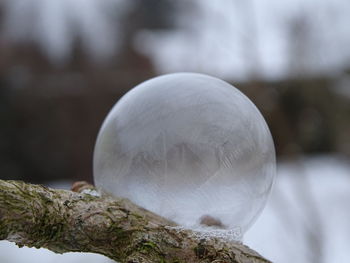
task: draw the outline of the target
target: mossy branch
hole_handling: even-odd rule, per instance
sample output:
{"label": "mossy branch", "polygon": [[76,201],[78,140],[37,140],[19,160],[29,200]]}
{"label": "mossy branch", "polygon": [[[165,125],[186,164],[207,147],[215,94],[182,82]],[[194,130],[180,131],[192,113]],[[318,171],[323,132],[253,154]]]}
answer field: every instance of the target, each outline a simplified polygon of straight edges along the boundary
{"label": "mossy branch", "polygon": [[46,248],[58,253],[71,252],[90,252],[102,254],[119,262],[137,263],[166,262],[189,262],[193,263],[202,262],[228,263],[255,262],[269,262],[244,245],[234,242],[229,242],[216,238],[198,239],[191,230],[178,230],[173,223],[139,207],[127,200],[106,195],[99,196],[92,187],[85,184],[75,184],[72,191],[50,189],[42,186],[29,184],[18,181],[8,181],[0,180],[0,240],[10,240],[20,246]]}

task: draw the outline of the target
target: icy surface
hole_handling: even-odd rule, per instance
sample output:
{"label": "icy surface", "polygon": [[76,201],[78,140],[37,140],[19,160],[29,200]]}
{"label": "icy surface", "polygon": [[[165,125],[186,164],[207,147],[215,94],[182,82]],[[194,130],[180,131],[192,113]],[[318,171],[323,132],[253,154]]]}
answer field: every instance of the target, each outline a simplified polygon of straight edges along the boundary
{"label": "icy surface", "polygon": [[201,74],[187,73],[177,73],[154,78],[139,85],[129,92],[114,106],[102,126],[96,144],[94,156],[94,177],[96,185],[116,195],[128,198],[141,206],[176,222],[185,227],[200,229],[206,224],[210,224],[211,228],[240,229],[243,234],[254,221],[264,206],[275,176],[275,150],[269,130],[262,116],[252,102],[238,90],[224,81]]}

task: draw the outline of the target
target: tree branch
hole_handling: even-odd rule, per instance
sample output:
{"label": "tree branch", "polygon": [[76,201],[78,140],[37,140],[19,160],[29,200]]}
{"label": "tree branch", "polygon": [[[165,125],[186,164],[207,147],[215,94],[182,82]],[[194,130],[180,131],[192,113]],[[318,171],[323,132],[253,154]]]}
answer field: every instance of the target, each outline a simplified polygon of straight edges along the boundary
{"label": "tree branch", "polygon": [[175,228],[175,224],[133,204],[128,200],[105,195],[100,196],[95,190],[77,183],[74,187],[77,192],[51,189],[42,186],[29,184],[17,181],[6,181],[0,180],[0,240],[8,240],[14,242],[18,245],[38,248],[43,247],[58,253],[71,252],[90,252],[102,254],[117,261],[130,263],[173,262],[193,262],[237,263],[246,262],[269,262],[244,245],[234,242],[229,242],[216,238],[199,239],[192,231]]}

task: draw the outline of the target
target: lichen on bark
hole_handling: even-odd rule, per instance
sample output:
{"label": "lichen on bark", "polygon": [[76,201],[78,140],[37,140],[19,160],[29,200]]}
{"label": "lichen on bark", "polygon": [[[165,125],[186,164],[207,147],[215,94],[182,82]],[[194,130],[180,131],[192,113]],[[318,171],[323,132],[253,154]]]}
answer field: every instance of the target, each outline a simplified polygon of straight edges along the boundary
{"label": "lichen on bark", "polygon": [[80,183],[75,184],[73,188],[76,192],[64,190],[55,190],[43,186],[28,184],[18,181],[8,181],[0,180],[0,240],[9,240],[20,246],[24,246],[49,249],[57,253],[74,252],[89,252],[102,254],[118,262],[137,263],[143,263],[158,262],[163,263],[202,262],[222,263],[261,262],[269,262],[254,251],[241,244],[217,238],[198,238],[191,230],[179,229],[174,223],[137,206],[128,200],[103,194],[99,196],[94,188],[90,185]]}

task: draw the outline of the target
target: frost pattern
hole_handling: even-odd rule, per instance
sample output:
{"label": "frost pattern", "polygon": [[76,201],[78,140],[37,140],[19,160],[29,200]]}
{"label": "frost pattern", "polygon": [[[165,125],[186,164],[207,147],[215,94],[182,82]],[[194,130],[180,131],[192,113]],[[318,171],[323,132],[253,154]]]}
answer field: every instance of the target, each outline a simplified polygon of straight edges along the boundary
{"label": "frost pattern", "polygon": [[[177,73],[154,78],[139,85],[126,94],[112,109],[102,126],[96,144],[94,156],[94,177],[96,185],[116,195],[128,198],[139,205],[178,223],[183,227],[197,230],[205,235],[206,231],[217,236],[230,236],[237,241],[256,219],[264,207],[275,176],[275,152],[270,132],[261,114],[250,100],[239,91],[227,83],[215,78],[200,74],[188,73]],[[201,220],[204,216],[211,220]]]}
{"label": "frost pattern", "polygon": [[[241,242],[243,237],[242,229],[239,227],[235,227],[233,228],[228,230],[222,229],[214,229],[202,228],[192,229],[193,236],[192,237],[197,239],[200,240],[205,239],[216,238],[230,241]],[[186,231],[187,229],[181,226],[177,226],[179,227],[165,227],[172,230],[174,230],[179,233],[183,232],[181,231]]]}

